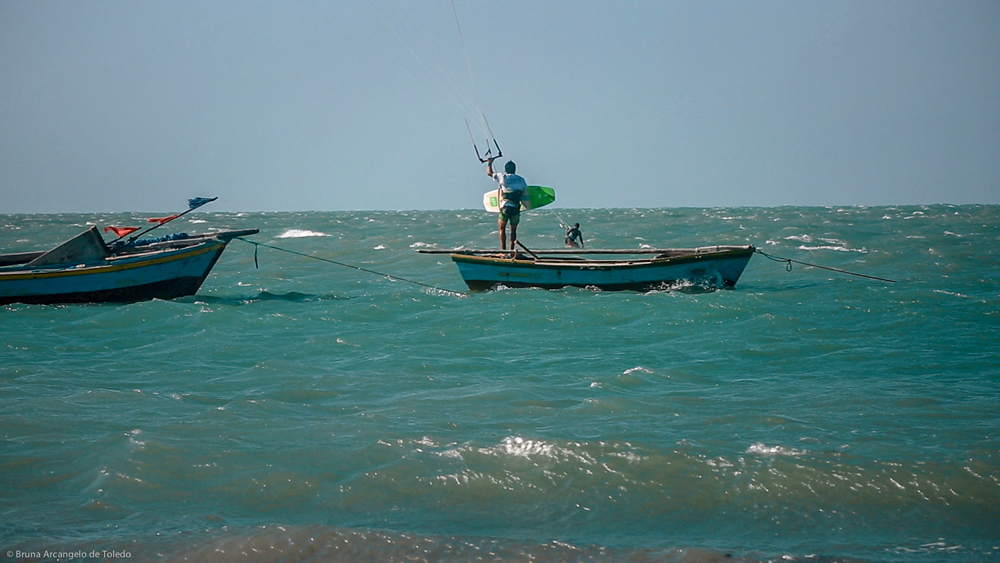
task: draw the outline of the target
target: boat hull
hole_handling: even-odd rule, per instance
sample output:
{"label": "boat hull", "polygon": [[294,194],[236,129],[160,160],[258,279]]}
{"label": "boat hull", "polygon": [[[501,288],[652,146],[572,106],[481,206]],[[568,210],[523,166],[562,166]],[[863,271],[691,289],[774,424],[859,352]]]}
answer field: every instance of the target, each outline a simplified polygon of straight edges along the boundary
{"label": "boat hull", "polygon": [[603,290],[625,290],[648,291],[658,289],[668,289],[687,283],[701,287],[734,288],[754,252],[753,246],[735,247],[708,247],[694,250],[689,254],[642,259],[620,260],[600,260],[549,258],[529,259],[452,254],[452,258],[469,288],[474,291],[495,289],[499,287],[556,289],[566,287],[591,287]]}
{"label": "boat hull", "polygon": [[209,239],[188,247],[163,250],[111,258],[100,264],[44,269],[20,269],[0,271],[0,305],[15,303],[42,304],[98,302],[133,302],[154,299],[170,299],[196,293],[225,249],[226,241]]}

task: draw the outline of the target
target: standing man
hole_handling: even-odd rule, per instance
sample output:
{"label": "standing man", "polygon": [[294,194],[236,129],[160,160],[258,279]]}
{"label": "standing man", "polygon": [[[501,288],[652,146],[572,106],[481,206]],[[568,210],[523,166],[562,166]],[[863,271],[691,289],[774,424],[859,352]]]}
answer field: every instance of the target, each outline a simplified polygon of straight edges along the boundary
{"label": "standing man", "polygon": [[517,238],[517,226],[519,222],[520,208],[520,203],[525,193],[527,185],[524,179],[515,173],[517,167],[513,161],[509,161],[505,164],[503,173],[493,171],[492,164],[494,158],[487,158],[487,174],[498,182],[499,221],[498,221],[501,249],[506,250],[506,236],[505,229],[508,224],[510,225],[510,249],[514,251]]}

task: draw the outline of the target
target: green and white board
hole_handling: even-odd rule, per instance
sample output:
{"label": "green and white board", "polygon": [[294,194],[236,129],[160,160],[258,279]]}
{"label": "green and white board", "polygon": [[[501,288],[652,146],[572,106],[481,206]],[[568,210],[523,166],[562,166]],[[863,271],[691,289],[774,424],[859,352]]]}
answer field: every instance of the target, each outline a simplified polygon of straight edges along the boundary
{"label": "green and white board", "polygon": [[[521,202],[521,209],[526,210],[538,208],[549,204],[555,201],[555,190],[549,187],[533,186],[528,185],[526,192],[526,197]],[[486,210],[490,212],[499,213],[499,194],[496,188],[485,193],[483,199],[483,203]]]}

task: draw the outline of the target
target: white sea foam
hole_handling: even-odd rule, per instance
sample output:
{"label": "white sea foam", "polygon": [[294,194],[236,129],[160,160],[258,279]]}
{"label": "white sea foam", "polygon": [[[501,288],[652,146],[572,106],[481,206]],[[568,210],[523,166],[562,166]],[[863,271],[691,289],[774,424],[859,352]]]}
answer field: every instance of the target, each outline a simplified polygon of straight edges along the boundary
{"label": "white sea foam", "polygon": [[298,229],[289,229],[276,237],[278,238],[295,238],[318,237],[328,237],[333,235],[325,233],[314,231]]}
{"label": "white sea foam", "polygon": [[867,253],[869,252],[867,248],[853,249],[842,246],[827,245],[819,246],[810,246],[800,245],[796,249],[805,251],[828,250],[843,252],[848,252]]}
{"label": "white sea foam", "polygon": [[584,464],[591,465],[597,462],[590,455],[585,452],[575,450],[570,447],[564,447],[545,441],[528,439],[518,436],[508,436],[495,446],[486,448],[478,448],[479,453],[489,455],[521,457],[525,458],[542,457],[560,460],[567,460],[571,459]]}
{"label": "white sea foam", "polygon": [[506,437],[500,444],[497,449],[505,454],[514,456],[527,457],[534,455],[552,457],[557,448],[552,444],[547,443],[543,441],[531,440],[527,440],[518,436],[513,437]]}
{"label": "white sea foam", "polygon": [[808,452],[802,450],[798,450],[794,448],[789,448],[782,446],[769,446],[759,442],[757,442],[748,447],[746,453],[771,456],[801,456]]}
{"label": "white sea foam", "polygon": [[970,296],[965,294],[943,290],[934,290],[934,293],[936,293],[953,296],[963,298],[971,298]]}

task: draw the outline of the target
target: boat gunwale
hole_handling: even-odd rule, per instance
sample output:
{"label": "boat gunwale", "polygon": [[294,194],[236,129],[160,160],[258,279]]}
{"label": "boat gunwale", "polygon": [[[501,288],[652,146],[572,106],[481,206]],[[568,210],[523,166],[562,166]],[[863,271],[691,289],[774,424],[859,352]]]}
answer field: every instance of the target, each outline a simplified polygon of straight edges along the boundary
{"label": "boat gunwale", "polygon": [[[524,253],[519,253],[513,258],[460,253],[451,253],[452,261],[524,268],[540,268],[553,269],[560,268],[612,270],[662,266],[707,260],[718,260],[735,259],[752,256],[756,248],[750,244],[746,246],[714,247],[705,247],[698,249],[690,249],[696,252],[673,255],[659,255],[651,258],[631,259],[611,259],[599,260],[574,257],[544,258],[544,251],[534,251],[538,258],[523,258]],[[708,251],[709,248],[725,248],[718,251]]]}
{"label": "boat gunwale", "polygon": [[110,266],[120,266],[138,261],[144,264],[157,259],[152,256],[175,252],[183,252],[200,246],[220,244],[227,245],[236,237],[260,233],[258,228],[232,231],[223,231],[190,236],[186,238],[151,243],[138,246],[127,246],[117,250],[100,262],[84,263],[83,267],[70,263],[39,267],[27,268],[26,266],[32,259],[42,255],[48,251],[35,251],[0,254],[0,264],[6,259],[8,263],[0,265],[0,275],[7,279],[14,274],[67,272],[76,273],[86,270],[91,274],[95,268],[106,268]]}
{"label": "boat gunwale", "polygon": [[224,250],[228,243],[222,241],[209,239],[200,241],[193,245],[175,249],[164,249],[156,250],[146,253],[109,257],[105,263],[95,263],[78,266],[63,265],[52,268],[32,268],[16,267],[8,269],[9,267],[0,268],[0,280],[13,280],[47,278],[81,275],[98,275],[116,273],[122,271],[159,265],[180,260],[190,259],[205,253]]}
{"label": "boat gunwale", "polygon": [[418,253],[429,254],[455,254],[475,256],[480,255],[509,255],[513,253],[522,254],[527,253],[539,256],[548,255],[635,255],[684,256],[694,254],[700,254],[751,250],[755,248],[751,243],[744,245],[712,245],[700,247],[684,248],[666,248],[662,249],[650,248],[624,249],[599,249],[571,248],[532,250],[514,250],[492,249],[462,248],[445,249],[429,248],[421,248],[414,250]]}

